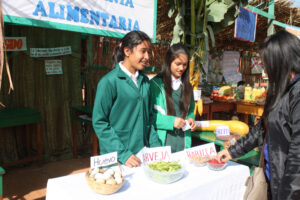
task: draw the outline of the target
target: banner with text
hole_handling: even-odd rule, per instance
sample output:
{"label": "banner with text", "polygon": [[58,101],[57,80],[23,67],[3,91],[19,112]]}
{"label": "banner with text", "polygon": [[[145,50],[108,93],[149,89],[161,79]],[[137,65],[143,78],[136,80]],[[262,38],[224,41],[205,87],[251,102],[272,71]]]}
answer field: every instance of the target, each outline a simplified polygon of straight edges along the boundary
{"label": "banner with text", "polygon": [[156,36],[156,20],[157,0],[145,0],[141,1],[125,0],[102,0],[98,1],[92,0],[78,0],[74,1],[56,0],[41,0],[37,1],[29,0],[19,0],[17,1],[7,0],[2,1],[2,6],[4,21],[19,24],[66,30],[99,35],[122,38],[127,32],[134,30],[140,30],[145,32],[154,40]]}

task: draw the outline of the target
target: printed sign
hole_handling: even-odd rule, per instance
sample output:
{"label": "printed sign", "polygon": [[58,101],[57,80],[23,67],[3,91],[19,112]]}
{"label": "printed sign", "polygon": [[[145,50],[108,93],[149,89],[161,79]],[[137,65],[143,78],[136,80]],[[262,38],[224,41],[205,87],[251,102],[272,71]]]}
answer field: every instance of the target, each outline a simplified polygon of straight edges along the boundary
{"label": "printed sign", "polygon": [[215,144],[213,143],[209,143],[207,144],[201,145],[187,149],[184,150],[187,157],[190,158],[196,156],[204,157],[213,156],[217,155],[217,150],[216,152]]}
{"label": "printed sign", "polygon": [[127,32],[134,30],[139,30],[143,31],[149,35],[149,37],[155,39],[156,35],[156,10],[157,0],[141,0],[137,1],[129,0],[78,0],[74,1],[58,0],[10,0],[2,1],[2,6],[4,22],[14,23],[26,25],[35,26],[87,33],[112,37],[122,38]]}
{"label": "printed sign", "polygon": [[143,149],[143,152],[141,152],[141,157],[142,157],[141,161],[144,162],[150,162],[155,161],[166,160],[164,161],[170,160],[171,152],[171,147],[169,146],[164,146],[164,147],[146,148]]}
{"label": "printed sign", "polygon": [[114,153],[110,153],[98,156],[94,156],[90,158],[90,168],[101,167],[112,165],[117,163],[118,162],[117,159],[117,152],[112,152]]}
{"label": "printed sign", "polygon": [[201,99],[201,90],[193,90],[194,96],[194,101],[197,101]]}
{"label": "printed sign", "polygon": [[249,10],[242,7],[240,7],[240,12],[235,22],[235,27],[234,38],[236,38],[244,40],[251,42],[254,42],[255,40],[256,33],[257,17],[257,13],[254,12]]}
{"label": "printed sign", "polygon": [[45,66],[46,74],[49,75],[59,74],[63,74],[62,69],[62,61],[60,60],[45,60]]}
{"label": "printed sign", "polygon": [[72,54],[71,46],[66,46],[66,47],[48,48],[30,48],[30,56],[33,57],[49,57],[60,56],[65,55]]}
{"label": "printed sign", "polygon": [[263,63],[261,59],[262,58],[256,57],[251,57],[251,73],[254,74],[261,74],[263,70]]}
{"label": "printed sign", "polygon": [[5,43],[4,49],[7,51],[26,51],[27,49],[26,41],[26,37],[5,37],[5,41],[4,45]]}

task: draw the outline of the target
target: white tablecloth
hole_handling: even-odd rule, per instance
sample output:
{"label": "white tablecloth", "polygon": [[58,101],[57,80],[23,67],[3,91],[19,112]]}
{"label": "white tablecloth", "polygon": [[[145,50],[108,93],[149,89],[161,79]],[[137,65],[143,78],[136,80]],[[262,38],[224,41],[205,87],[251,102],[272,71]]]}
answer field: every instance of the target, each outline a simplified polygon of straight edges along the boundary
{"label": "white tablecloth", "polygon": [[122,188],[117,193],[110,195],[103,195],[96,193],[90,189],[85,178],[85,173],[82,173],[49,179],[47,185],[47,189],[46,200],[101,200],[99,199],[128,200],[140,199],[147,200],[167,199],[174,200],[190,200],[194,199],[213,200],[241,200],[243,196],[245,189],[244,183],[249,175],[249,167],[232,162],[228,162],[226,168],[222,171],[212,171],[207,166],[203,167],[196,167],[187,163],[185,164],[186,172],[183,178],[176,182],[169,184],[160,184],[152,181],[145,175],[142,167],[138,167],[133,169],[127,168],[125,170],[125,182]]}

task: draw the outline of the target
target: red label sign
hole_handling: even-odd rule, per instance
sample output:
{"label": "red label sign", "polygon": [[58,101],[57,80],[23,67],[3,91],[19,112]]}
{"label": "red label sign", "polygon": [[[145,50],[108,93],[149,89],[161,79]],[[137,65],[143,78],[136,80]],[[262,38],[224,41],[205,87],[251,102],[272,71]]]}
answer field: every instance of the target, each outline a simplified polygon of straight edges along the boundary
{"label": "red label sign", "polygon": [[26,43],[26,37],[5,37],[4,49],[6,49],[6,51],[23,51],[27,50]]}

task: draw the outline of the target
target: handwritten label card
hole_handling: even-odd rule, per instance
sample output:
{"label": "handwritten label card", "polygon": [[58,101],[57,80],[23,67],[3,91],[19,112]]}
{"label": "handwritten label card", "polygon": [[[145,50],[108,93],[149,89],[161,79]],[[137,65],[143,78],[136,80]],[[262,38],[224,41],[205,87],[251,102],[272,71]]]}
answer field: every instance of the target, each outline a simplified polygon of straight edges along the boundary
{"label": "handwritten label card", "polygon": [[170,160],[171,152],[171,147],[169,146],[164,146],[164,147],[146,148],[145,147],[142,153],[142,162],[150,162],[155,161],[166,160],[164,161]]}
{"label": "handwritten label card", "polygon": [[90,166],[92,169],[96,167],[100,167],[116,164],[117,162],[117,152],[112,152],[114,153],[110,153],[98,156],[94,156],[90,158]]}
{"label": "handwritten label card", "polygon": [[217,127],[216,128],[216,134],[217,138],[219,136],[226,136],[230,135],[229,128],[228,126],[219,126]]}
{"label": "handwritten label card", "polygon": [[209,143],[207,144],[201,145],[187,149],[185,149],[185,153],[188,158],[190,158],[196,156],[206,157],[209,156],[213,156],[217,155],[217,150],[216,152],[215,144],[213,143]]}

